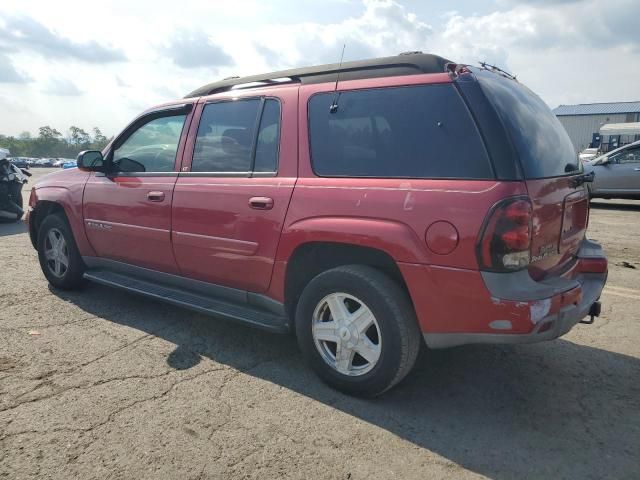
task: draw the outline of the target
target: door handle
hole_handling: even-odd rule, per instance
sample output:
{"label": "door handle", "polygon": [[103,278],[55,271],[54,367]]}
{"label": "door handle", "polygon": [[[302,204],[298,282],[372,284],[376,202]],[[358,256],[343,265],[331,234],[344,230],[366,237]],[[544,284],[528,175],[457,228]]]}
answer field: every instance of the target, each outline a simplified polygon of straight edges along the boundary
{"label": "door handle", "polygon": [[249,206],[254,209],[263,210],[269,210],[273,208],[274,202],[272,198],[266,197],[253,197],[249,199]]}
{"label": "door handle", "polygon": [[634,168],[634,171],[640,171],[640,168],[636,168],[638,167]]}
{"label": "door handle", "polygon": [[151,191],[147,193],[147,199],[150,201],[158,202],[162,202],[165,198],[165,196],[164,192],[158,191]]}

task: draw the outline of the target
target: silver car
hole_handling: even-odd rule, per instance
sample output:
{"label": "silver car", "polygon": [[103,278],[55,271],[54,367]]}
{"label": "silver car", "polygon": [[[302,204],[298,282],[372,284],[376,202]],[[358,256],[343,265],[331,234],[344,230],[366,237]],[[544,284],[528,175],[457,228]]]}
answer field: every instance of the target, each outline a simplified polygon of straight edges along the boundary
{"label": "silver car", "polygon": [[591,197],[608,198],[631,198],[640,199],[640,140],[607,153],[595,159],[583,163],[585,173],[595,172],[594,181],[588,185]]}

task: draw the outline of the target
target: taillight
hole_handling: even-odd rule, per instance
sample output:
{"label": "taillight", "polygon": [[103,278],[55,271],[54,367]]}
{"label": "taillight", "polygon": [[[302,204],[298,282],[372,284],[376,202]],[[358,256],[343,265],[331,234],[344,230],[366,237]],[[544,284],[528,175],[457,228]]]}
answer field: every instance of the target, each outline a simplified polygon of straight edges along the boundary
{"label": "taillight", "polygon": [[529,265],[531,257],[532,207],[529,197],[512,197],[504,200],[496,204],[489,213],[484,223],[477,246],[478,261],[481,269],[495,271],[512,271],[522,269]]}
{"label": "taillight", "polygon": [[32,187],[28,204],[30,207],[35,208],[37,201],[36,192],[35,187]]}

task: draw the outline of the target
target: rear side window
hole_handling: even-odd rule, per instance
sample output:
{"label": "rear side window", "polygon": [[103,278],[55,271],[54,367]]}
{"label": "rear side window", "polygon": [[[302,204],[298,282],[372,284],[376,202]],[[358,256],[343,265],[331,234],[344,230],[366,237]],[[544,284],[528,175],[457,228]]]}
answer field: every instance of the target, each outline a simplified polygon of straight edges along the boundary
{"label": "rear side window", "polygon": [[198,129],[191,169],[192,172],[275,172],[277,167],[280,121],[280,106],[277,100],[248,99],[207,104],[204,108]]}
{"label": "rear side window", "polygon": [[501,118],[518,153],[526,178],[530,179],[551,177],[574,174],[582,169],[571,141],[563,126],[545,103],[529,89],[518,82],[493,73],[480,70],[474,70],[482,88]]}
{"label": "rear side window", "polygon": [[254,172],[275,172],[277,169],[277,165],[279,146],[280,124],[280,106],[278,101],[271,99],[266,99],[262,115],[258,134],[256,147]]}
{"label": "rear side window", "polygon": [[377,177],[404,178],[464,178],[483,179],[494,178],[486,151],[474,122],[466,106],[451,84],[387,88],[342,92],[337,99],[338,110],[330,114],[330,107],[335,97],[333,92],[314,95],[309,101],[310,140],[313,171],[320,176]]}

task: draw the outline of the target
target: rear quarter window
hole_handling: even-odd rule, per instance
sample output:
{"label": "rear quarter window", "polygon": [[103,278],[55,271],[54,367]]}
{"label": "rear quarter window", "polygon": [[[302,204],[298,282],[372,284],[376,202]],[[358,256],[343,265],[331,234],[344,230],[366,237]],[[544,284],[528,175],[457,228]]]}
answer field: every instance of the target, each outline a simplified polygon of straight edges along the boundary
{"label": "rear quarter window", "polygon": [[480,70],[474,70],[481,87],[499,115],[518,154],[526,178],[531,179],[553,177],[578,173],[581,169],[581,164],[578,160],[572,143],[563,126],[542,99],[520,83],[497,74]]}
{"label": "rear quarter window", "polygon": [[337,99],[338,109],[332,114],[329,109],[337,95],[332,92],[316,94],[309,100],[309,122],[312,165],[315,173],[320,176],[411,178],[457,178],[490,179],[494,177],[484,145],[469,111],[452,84],[440,84],[340,92]]}

